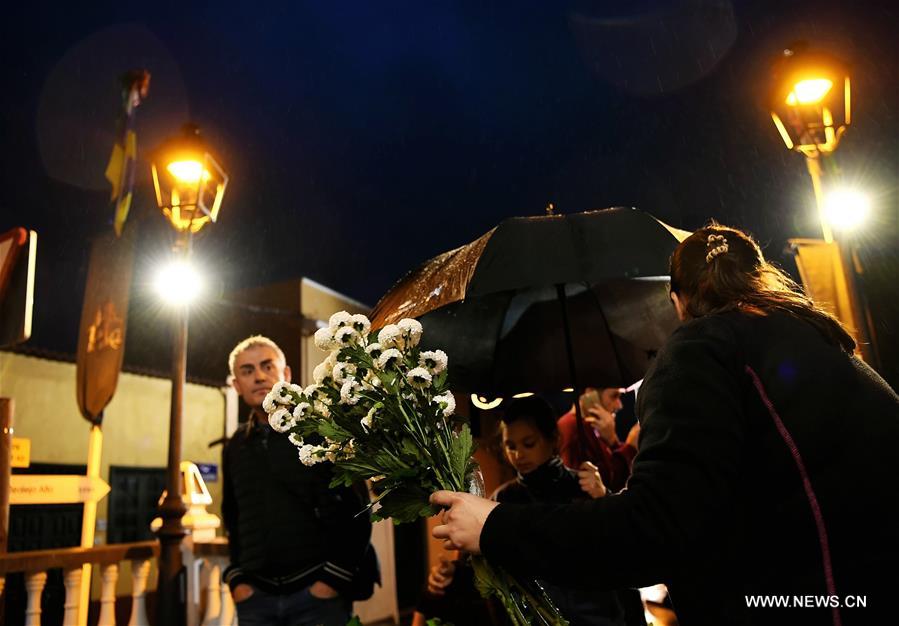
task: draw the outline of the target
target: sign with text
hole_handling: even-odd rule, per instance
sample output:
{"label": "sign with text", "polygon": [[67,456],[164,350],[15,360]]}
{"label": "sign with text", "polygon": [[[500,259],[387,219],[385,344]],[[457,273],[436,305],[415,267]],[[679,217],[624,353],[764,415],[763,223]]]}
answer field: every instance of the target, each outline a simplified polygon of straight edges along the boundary
{"label": "sign with text", "polygon": [[10,497],[9,501],[11,505],[24,504],[54,504],[95,502],[106,496],[110,490],[109,485],[100,478],[72,475],[26,475],[18,474],[10,476]]}
{"label": "sign with text", "polygon": [[195,463],[205,483],[216,482],[218,479],[218,465],[210,463]]}
{"label": "sign with text", "polygon": [[26,468],[30,466],[30,439],[24,438],[12,437],[11,460],[11,467],[18,468]]}

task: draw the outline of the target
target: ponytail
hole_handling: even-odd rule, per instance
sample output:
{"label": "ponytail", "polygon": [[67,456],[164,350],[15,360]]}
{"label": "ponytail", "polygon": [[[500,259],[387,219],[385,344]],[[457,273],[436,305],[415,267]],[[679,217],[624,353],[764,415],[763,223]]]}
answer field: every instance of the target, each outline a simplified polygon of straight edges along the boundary
{"label": "ponytail", "polygon": [[801,287],[781,270],[764,259],[760,247],[749,235],[740,230],[712,223],[698,230],[680,244],[672,255],[670,265],[671,291],[686,298],[686,311],[694,318],[734,310],[763,315],[773,311],[783,311],[814,326],[828,341],[849,353],[854,351],[856,342],[836,318],[816,305],[806,296]]}

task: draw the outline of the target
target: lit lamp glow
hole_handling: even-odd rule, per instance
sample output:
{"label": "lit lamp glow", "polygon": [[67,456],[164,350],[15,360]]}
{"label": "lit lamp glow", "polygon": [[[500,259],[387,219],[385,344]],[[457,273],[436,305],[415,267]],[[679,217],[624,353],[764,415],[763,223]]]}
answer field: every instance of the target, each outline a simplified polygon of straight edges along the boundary
{"label": "lit lamp glow", "polygon": [[190,304],[203,292],[204,282],[201,275],[193,265],[185,260],[175,260],[161,267],[155,276],[154,285],[155,290],[162,299],[170,304],[180,306]]}
{"label": "lit lamp glow", "polygon": [[857,228],[866,221],[870,213],[871,207],[870,199],[864,194],[856,190],[843,188],[835,190],[827,194],[825,201],[825,215],[827,220],[835,229],[844,230],[851,230]]}
{"label": "lit lamp glow", "polygon": [[208,181],[210,177],[209,172],[205,171],[201,163],[196,161],[176,161],[168,164],[167,169],[177,180],[187,184],[194,184],[200,181],[201,175],[204,180]]}
{"label": "lit lamp glow", "polygon": [[164,214],[178,232],[196,233],[208,223],[216,221],[229,178],[217,160],[210,154],[195,125],[187,124],[184,128],[181,136],[169,139],[155,151],[151,167],[157,202]]}
{"label": "lit lamp glow", "polygon": [[483,410],[490,410],[496,408],[502,403],[503,399],[499,397],[489,401],[486,397],[475,394],[470,394],[471,401],[476,408]]}
{"label": "lit lamp glow", "polygon": [[787,49],[774,65],[772,89],[769,98],[772,119],[787,148],[811,156],[833,152],[851,120],[850,97],[850,84],[847,67],[840,61],[832,57],[818,53],[812,53],[798,46],[794,49]]}
{"label": "lit lamp glow", "polygon": [[800,80],[787,97],[786,104],[790,106],[814,104],[820,102],[833,86],[833,82],[825,78]]}

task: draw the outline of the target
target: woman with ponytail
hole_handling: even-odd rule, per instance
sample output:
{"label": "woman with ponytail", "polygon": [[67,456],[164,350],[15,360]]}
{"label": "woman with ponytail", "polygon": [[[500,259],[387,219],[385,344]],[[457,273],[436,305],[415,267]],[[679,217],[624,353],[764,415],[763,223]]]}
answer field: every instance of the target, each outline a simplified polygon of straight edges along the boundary
{"label": "woman with ponytail", "polygon": [[[640,447],[626,491],[575,506],[497,504],[465,494],[438,491],[431,500],[447,508],[443,523],[433,533],[455,547],[485,554],[491,562],[558,584],[606,589],[667,583],[681,626],[868,625],[886,623],[899,585],[899,504],[895,448],[899,440],[899,397],[881,378],[854,355],[855,341],[836,319],[815,305],[787,275],[765,260],[757,243],[744,232],[712,223],[680,243],[671,260],[671,299],[683,324],[669,339],[644,380],[636,406],[641,425]],[[594,540],[585,546],[581,538],[588,535]]]}

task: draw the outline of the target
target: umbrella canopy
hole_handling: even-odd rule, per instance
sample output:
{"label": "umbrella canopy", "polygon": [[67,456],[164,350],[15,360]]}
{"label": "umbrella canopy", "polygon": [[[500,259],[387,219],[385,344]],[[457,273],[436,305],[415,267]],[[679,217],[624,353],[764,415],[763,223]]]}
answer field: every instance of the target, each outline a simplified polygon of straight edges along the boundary
{"label": "umbrella canopy", "polygon": [[454,385],[474,392],[507,395],[521,392],[555,390],[575,385],[574,377],[592,386],[624,386],[641,378],[652,356],[677,323],[667,292],[668,261],[675,246],[689,233],[672,228],[638,209],[614,208],[560,216],[511,218],[471,243],[431,259],[399,281],[378,303],[370,315],[376,328],[406,317],[419,318],[426,328],[426,344],[443,348],[450,354],[450,375]]}

